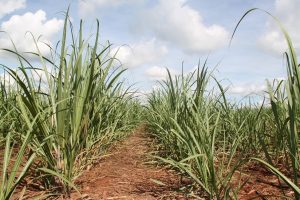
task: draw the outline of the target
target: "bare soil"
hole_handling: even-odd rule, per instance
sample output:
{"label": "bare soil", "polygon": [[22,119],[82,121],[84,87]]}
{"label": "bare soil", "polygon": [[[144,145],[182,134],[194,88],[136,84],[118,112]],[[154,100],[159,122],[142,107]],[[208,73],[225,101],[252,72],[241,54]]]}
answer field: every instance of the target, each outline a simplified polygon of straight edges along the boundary
{"label": "bare soil", "polygon": [[[132,199],[136,200],[173,199],[188,199],[179,189],[183,186],[182,179],[176,172],[164,167],[158,167],[147,163],[149,160],[149,154],[153,149],[153,140],[147,136],[143,127],[140,127],[121,143],[117,143],[111,150],[109,156],[102,160],[88,171],[84,173],[79,178],[77,182],[79,186],[83,199],[92,199],[96,200],[101,199]],[[70,199],[80,199],[80,197],[77,193],[73,193]]]}
{"label": "bare soil", "polygon": [[[256,163],[250,163],[242,168],[244,169],[239,170],[241,171],[236,173],[234,177],[236,181],[240,181],[240,184],[245,183],[239,192],[238,199],[245,200],[257,199],[260,200],[275,200],[290,199],[294,199],[294,193],[289,186],[276,176],[261,165]],[[284,169],[280,170],[284,172]]]}

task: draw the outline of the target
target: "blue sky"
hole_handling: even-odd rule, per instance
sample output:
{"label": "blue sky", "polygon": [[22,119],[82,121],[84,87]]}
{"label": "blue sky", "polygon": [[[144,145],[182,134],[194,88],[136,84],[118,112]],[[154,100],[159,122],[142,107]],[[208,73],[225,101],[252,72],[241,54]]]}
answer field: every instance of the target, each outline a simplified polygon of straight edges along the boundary
{"label": "blue sky", "polygon": [[[282,35],[270,18],[260,12],[251,13],[241,24],[230,48],[228,48],[229,40],[235,26],[242,15],[251,8],[256,7],[269,11],[280,19],[290,33],[296,48],[300,47],[300,24],[298,20],[300,16],[300,0],[150,0],[75,0],[71,1],[53,0],[0,0],[0,30],[8,32],[17,45],[19,51],[26,51],[34,49],[33,41],[25,33],[30,30],[36,37],[42,35],[42,40],[53,45],[60,39],[64,17],[61,11],[65,11],[69,4],[71,5],[71,16],[73,23],[78,25],[80,19],[84,19],[85,27],[85,33],[90,36],[95,30],[95,19],[99,18],[101,26],[101,42],[109,41],[114,44],[113,51],[120,48],[118,57],[128,69],[125,75],[129,84],[136,83],[135,87],[142,92],[148,92],[155,86],[157,81],[165,78],[166,74],[165,67],[169,68],[172,74],[180,73],[182,62],[184,62],[184,71],[188,72],[195,68],[199,60],[202,64],[208,56],[208,66],[212,69],[219,63],[214,75],[225,85],[229,87],[228,93],[233,96],[243,96],[251,93],[262,94],[265,89],[264,85],[266,79],[280,79],[286,76],[282,54],[286,48]],[[0,47],[10,47],[10,43],[6,34],[1,34],[0,39]],[[0,52],[0,62],[13,65],[13,61],[7,55]],[[41,51],[47,55],[47,48],[41,46]]]}

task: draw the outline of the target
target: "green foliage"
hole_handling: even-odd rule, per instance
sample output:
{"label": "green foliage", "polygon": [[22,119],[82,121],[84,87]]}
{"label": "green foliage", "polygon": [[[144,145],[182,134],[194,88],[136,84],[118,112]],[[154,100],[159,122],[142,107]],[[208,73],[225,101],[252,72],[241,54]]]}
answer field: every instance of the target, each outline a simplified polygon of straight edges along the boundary
{"label": "green foliage", "polygon": [[[136,125],[140,108],[139,103],[134,100],[130,88],[126,88],[119,79],[125,70],[115,65],[115,56],[111,57],[110,44],[99,46],[99,24],[97,20],[97,30],[92,46],[88,40],[83,40],[83,29],[81,21],[77,38],[73,32],[72,25],[69,21],[67,11],[65,19],[59,54],[51,48],[51,58],[46,58],[40,53],[37,42],[33,36],[37,52],[29,53],[39,59],[40,67],[35,67],[22,55],[16,50],[5,49],[6,51],[16,55],[20,66],[17,70],[5,66],[6,70],[15,81],[17,86],[14,91],[14,95],[16,119],[25,124],[24,129],[31,130],[31,140],[25,144],[43,161],[43,166],[39,169],[44,187],[61,186],[65,193],[69,193],[71,187],[76,189],[74,182],[84,168],[92,162],[93,157],[102,153],[114,141],[121,138]],[[2,97],[4,102],[12,102],[6,99]],[[35,124],[32,128],[32,123],[35,118]],[[67,41],[71,41],[71,45],[67,45]]]}
{"label": "green foliage", "polygon": [[150,128],[153,133],[163,145],[166,154],[164,158],[160,157],[161,160],[174,166],[182,171],[195,181],[208,195],[210,199],[223,199],[228,197],[233,194],[235,188],[231,188],[230,181],[235,171],[243,161],[238,154],[237,149],[243,140],[245,139],[243,126],[247,120],[247,116],[243,118],[240,124],[233,123],[232,119],[236,114],[226,100],[224,91],[220,84],[217,84],[221,93],[217,95],[207,92],[207,85],[211,77],[207,70],[206,66],[201,68],[186,76],[183,75],[172,78],[169,72],[168,80],[161,83],[163,89],[153,92],[149,98],[149,104],[148,108],[149,112],[148,121]]}
{"label": "green foliage", "polygon": [[[28,132],[24,136],[22,140],[22,144],[19,148],[15,147],[15,143],[11,139],[11,133],[8,133],[6,137],[5,147],[4,151],[3,160],[0,161],[1,165],[2,165],[0,177],[0,199],[7,200],[11,198],[16,188],[26,175],[37,153],[32,153],[24,163],[26,152],[26,147],[30,142],[32,138],[32,130],[35,120],[30,124]],[[17,152],[15,156],[15,151]]]}
{"label": "green foliage", "polygon": [[270,158],[269,153],[267,149],[264,150],[267,158],[269,158],[268,163],[260,159],[255,159],[265,165],[273,172],[290,186],[294,191],[295,195],[295,199],[300,199],[299,186],[298,182],[299,176],[299,141],[298,137],[300,124],[300,71],[297,56],[290,37],[283,25],[278,19],[268,12],[263,10],[254,8],[246,12],[240,20],[235,29],[236,32],[238,26],[247,15],[252,12],[258,10],[270,16],[277,24],[284,36],[288,49],[284,54],[286,62],[287,77],[287,81],[280,81],[274,88],[268,81],[268,93],[270,98],[270,102],[276,127],[274,145],[276,148],[276,155],[280,152],[284,152],[286,162],[285,163],[287,169],[290,169],[290,173],[292,174],[293,182],[292,182],[283,174],[273,166],[274,164]]}
{"label": "green foliage", "polygon": [[[0,81],[0,142],[4,145],[0,186],[0,199],[7,199],[11,198],[17,186],[28,173],[29,168],[36,158],[42,163],[37,171],[40,175],[39,180],[45,188],[59,187],[68,195],[72,188],[78,191],[74,182],[87,166],[92,164],[94,157],[103,153],[113,142],[122,138],[144,118],[162,148],[158,159],[173,166],[192,179],[206,194],[209,199],[236,199],[240,188],[232,187],[232,180],[235,173],[245,162],[256,161],[264,165],[293,189],[296,199],[300,199],[299,186],[299,150],[300,104],[300,74],[298,60],[290,38],[281,23],[271,15],[278,24],[284,35],[288,45],[288,51],[285,55],[287,70],[287,81],[268,82],[268,90],[270,107],[255,104],[243,105],[228,101],[226,91],[208,70],[206,63],[190,74],[172,77],[169,71],[167,80],[160,82],[161,88],[149,94],[147,107],[143,110],[140,103],[134,99],[134,92],[120,80],[125,70],[115,64],[115,55],[111,55],[111,44],[99,45],[99,24],[97,20],[97,30],[93,40],[84,40],[82,21],[77,36],[73,31],[73,27],[69,19],[67,10],[61,42],[55,49],[50,48],[51,54],[50,59],[39,52],[38,41],[33,37],[37,51],[29,53],[39,60],[39,67],[35,66],[15,49],[3,49],[17,57],[19,69],[3,66],[7,74],[14,80],[14,84]],[[284,174],[276,168],[277,164],[284,161],[289,174]],[[240,23],[248,14],[257,9],[251,9],[242,17],[233,33],[233,37]],[[24,157],[28,157],[27,161],[23,163]],[[213,89],[209,84],[213,82]]]}

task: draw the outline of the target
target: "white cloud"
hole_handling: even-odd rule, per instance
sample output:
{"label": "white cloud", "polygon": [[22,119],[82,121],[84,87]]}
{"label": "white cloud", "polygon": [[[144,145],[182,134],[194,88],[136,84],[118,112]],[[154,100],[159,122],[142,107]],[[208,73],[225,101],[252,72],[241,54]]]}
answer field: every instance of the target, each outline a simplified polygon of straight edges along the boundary
{"label": "white cloud", "polygon": [[4,16],[13,12],[16,10],[23,8],[27,7],[26,6],[26,0],[0,0],[0,18],[4,17]]}
{"label": "white cloud", "polygon": [[115,7],[123,5],[141,1],[142,0],[79,0],[78,7],[79,11],[79,15],[82,17],[94,16],[96,14],[100,14],[96,12],[102,9],[105,9],[109,7]]}
{"label": "white cloud", "polygon": [[186,4],[186,0],[159,0],[158,4],[149,10],[142,13],[142,17],[140,23],[144,25],[143,30],[147,30],[149,29],[155,34],[157,38],[168,42],[182,49],[188,53],[207,53],[213,50],[219,49],[228,43],[229,39],[229,33],[221,26],[214,24],[210,25],[206,25],[203,20],[199,12],[192,8]]}
{"label": "white cloud", "polygon": [[112,56],[118,51],[116,56],[121,62],[123,66],[130,68],[141,66],[145,64],[153,64],[158,62],[162,60],[164,56],[168,53],[168,50],[166,46],[162,45],[155,39],[152,39],[148,41],[141,41],[137,43],[133,44],[129,46],[123,46],[112,49],[111,54]]}
{"label": "white cloud", "polygon": [[[168,76],[167,69],[163,67],[155,66],[153,66],[149,68],[145,71],[145,75],[149,77],[150,79],[155,80],[166,80],[166,79]],[[169,72],[170,72],[171,76],[174,76],[178,74],[179,73],[175,70],[170,68],[168,68]]]}
{"label": "white cloud", "polygon": [[39,50],[40,48],[41,53],[45,55],[49,52],[49,48],[45,44],[41,43],[44,42],[51,45],[51,41],[58,32],[62,29],[63,25],[63,20],[55,18],[47,20],[45,11],[39,9],[36,13],[28,12],[23,15],[13,15],[10,19],[6,21],[1,24],[1,31],[4,31],[8,34],[2,34],[0,40],[0,48],[5,48],[14,49],[8,36],[9,35],[15,44],[18,51],[22,52],[26,51],[30,51],[37,52],[37,50],[32,37],[31,34],[28,34],[29,30],[33,34],[36,39],[40,36],[42,36],[40,39],[41,42],[38,42]]}
{"label": "white cloud", "polygon": [[235,95],[239,95],[243,96],[255,94],[253,95],[260,95],[264,93],[267,89],[267,88],[266,84],[249,83],[247,84],[234,85],[230,87],[229,88],[228,93],[231,94]]}
{"label": "white cloud", "polygon": [[[300,48],[300,34],[299,36],[300,29],[300,25],[299,21],[300,17],[300,4],[299,0],[275,0],[275,11],[274,15],[279,18],[281,22],[287,30],[291,37],[293,44],[295,48]],[[266,50],[277,55],[282,53],[287,50],[287,45],[283,35],[278,26],[270,19],[267,24],[267,30],[264,34],[259,40],[259,44]]]}

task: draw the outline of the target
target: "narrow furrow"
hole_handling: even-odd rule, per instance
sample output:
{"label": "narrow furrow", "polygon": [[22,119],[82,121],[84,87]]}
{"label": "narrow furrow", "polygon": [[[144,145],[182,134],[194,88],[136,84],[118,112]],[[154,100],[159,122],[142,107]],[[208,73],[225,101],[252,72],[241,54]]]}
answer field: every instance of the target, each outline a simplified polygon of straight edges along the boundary
{"label": "narrow furrow", "polygon": [[[158,199],[186,199],[182,193],[178,192],[179,189],[182,185],[180,177],[173,171],[169,169],[148,164],[145,163],[149,158],[149,154],[153,149],[153,140],[148,136],[143,127],[138,127],[128,138],[114,146],[109,153],[111,155],[102,160],[88,171],[84,173],[78,180],[80,191],[85,199],[143,199],[147,200]],[[70,199],[80,199],[77,193],[73,193]]]}

